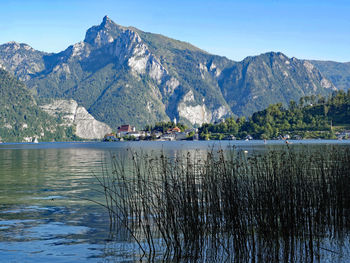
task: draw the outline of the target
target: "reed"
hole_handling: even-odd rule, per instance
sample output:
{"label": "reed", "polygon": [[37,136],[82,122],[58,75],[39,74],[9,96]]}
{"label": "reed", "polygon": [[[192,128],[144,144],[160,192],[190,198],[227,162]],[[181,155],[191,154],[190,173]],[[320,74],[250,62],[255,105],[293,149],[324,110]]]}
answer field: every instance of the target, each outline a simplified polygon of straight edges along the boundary
{"label": "reed", "polygon": [[348,238],[347,234],[350,229],[350,172],[350,151],[348,147],[338,147],[325,146],[313,148],[289,147],[278,150],[268,150],[260,154],[247,155],[237,150],[223,151],[208,151],[204,158],[190,152],[172,157],[162,153],[158,155],[129,151],[129,163],[120,161],[120,157],[114,156],[112,173],[105,173],[99,180],[105,196],[104,206],[109,210],[111,224],[114,230],[122,228],[127,230],[131,237],[136,241],[147,260],[153,260],[161,255],[164,260],[199,262],[206,261],[215,262],[306,262],[321,261],[324,253],[341,253],[328,245],[330,240],[340,241]]}

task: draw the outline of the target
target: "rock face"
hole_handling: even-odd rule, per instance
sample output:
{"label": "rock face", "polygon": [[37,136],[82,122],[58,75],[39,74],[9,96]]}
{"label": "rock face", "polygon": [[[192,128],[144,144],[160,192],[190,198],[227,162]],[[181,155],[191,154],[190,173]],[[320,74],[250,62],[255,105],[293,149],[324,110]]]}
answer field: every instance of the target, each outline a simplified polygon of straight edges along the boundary
{"label": "rock face", "polygon": [[155,122],[176,119],[182,122],[199,125],[205,122],[213,122],[232,114],[241,115],[249,115],[255,111],[263,109],[271,103],[282,102],[286,104],[291,100],[298,100],[300,96],[315,94],[327,95],[335,89],[334,85],[319,72],[313,64],[293,58],[291,59],[280,53],[271,52],[254,57],[249,57],[240,62],[235,62],[223,57],[212,55],[189,44],[159,35],[145,32],[131,27],[124,27],[116,24],[106,16],[100,25],[94,26],[87,30],[84,41],[74,44],[58,54],[49,54],[37,51],[24,44],[11,43],[0,45],[0,65],[24,80],[33,93],[45,98],[73,99],[87,110],[97,120],[106,123],[114,129],[123,124],[131,124],[140,128]]}
{"label": "rock face", "polygon": [[203,99],[202,103],[198,104],[195,99],[193,92],[191,90],[185,94],[182,100],[178,105],[177,111],[180,118],[190,120],[191,124],[200,125],[203,123],[209,123],[221,119],[221,118],[229,115],[230,111],[226,107],[222,106],[212,111],[208,110],[205,104],[205,100]]}
{"label": "rock face", "polygon": [[70,126],[74,125],[76,127],[75,134],[81,138],[86,139],[103,139],[104,135],[111,132],[111,128],[107,125],[94,119],[94,117],[88,113],[86,109],[82,106],[78,106],[77,102],[73,100],[54,100],[52,103],[40,106],[41,108],[52,116],[63,118],[65,125]]}
{"label": "rock face", "polygon": [[320,72],[325,76],[339,89],[349,90],[350,88],[350,62],[345,63],[341,63],[332,61],[318,61],[312,60],[314,61],[308,61],[317,67]]}

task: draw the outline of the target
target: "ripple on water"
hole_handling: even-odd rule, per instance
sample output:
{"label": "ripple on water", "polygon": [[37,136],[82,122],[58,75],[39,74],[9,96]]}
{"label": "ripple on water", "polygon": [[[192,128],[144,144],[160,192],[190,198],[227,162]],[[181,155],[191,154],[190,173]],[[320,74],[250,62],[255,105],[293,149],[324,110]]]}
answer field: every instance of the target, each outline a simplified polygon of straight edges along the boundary
{"label": "ripple on water", "polygon": [[29,199],[40,200],[49,200],[62,199],[66,199],[67,197],[56,195],[50,195],[52,196],[38,197],[32,197]]}
{"label": "ripple on water", "polygon": [[12,209],[8,210],[0,211],[0,214],[9,214],[26,213],[34,212],[47,211],[52,211],[52,212],[57,210],[57,208],[51,207],[32,206],[31,206],[27,206],[25,207],[16,209]]}
{"label": "ripple on water", "polygon": [[82,226],[75,226],[69,225],[59,222],[49,222],[51,223],[41,224],[27,229],[29,237],[36,238],[54,238],[60,236],[75,235],[80,234],[84,234],[88,232],[90,228]]}

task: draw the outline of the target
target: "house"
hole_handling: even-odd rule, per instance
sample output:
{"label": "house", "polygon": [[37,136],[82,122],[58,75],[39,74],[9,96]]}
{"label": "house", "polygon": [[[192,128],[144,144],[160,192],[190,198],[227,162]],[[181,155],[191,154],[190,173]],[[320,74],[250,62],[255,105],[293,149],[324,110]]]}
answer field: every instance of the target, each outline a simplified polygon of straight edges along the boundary
{"label": "house", "polygon": [[172,141],[176,140],[176,134],[174,133],[169,133],[165,134],[162,134],[164,135],[160,136],[159,140],[164,141]]}
{"label": "house", "polygon": [[183,132],[176,132],[175,135],[175,139],[178,140],[186,140],[187,138],[187,133]]}
{"label": "house", "polygon": [[168,133],[172,133],[181,132],[181,129],[176,126],[176,127],[168,129],[167,132]]}
{"label": "house", "polygon": [[159,138],[164,134],[162,132],[158,131],[154,131],[154,133],[153,131],[151,135],[156,136],[154,137]]}
{"label": "house", "polygon": [[118,138],[116,138],[115,134],[111,133],[110,134],[106,134],[104,137],[103,141],[118,141]]}
{"label": "house", "polygon": [[134,132],[136,131],[135,127],[128,124],[126,125],[122,125],[119,127],[118,128],[118,133],[125,132]]}
{"label": "house", "polygon": [[132,136],[136,138],[138,138],[142,136],[145,136],[145,133],[143,132],[135,131],[131,131],[133,132],[128,132],[127,135]]}
{"label": "house", "polygon": [[350,130],[346,130],[344,131],[340,132],[342,133],[337,133],[336,136],[338,139],[349,139],[350,137]]}
{"label": "house", "polygon": [[126,125],[120,125],[122,126],[118,127],[117,132],[119,137],[124,137],[122,136],[128,135],[128,133],[137,131],[135,127],[128,124]]}

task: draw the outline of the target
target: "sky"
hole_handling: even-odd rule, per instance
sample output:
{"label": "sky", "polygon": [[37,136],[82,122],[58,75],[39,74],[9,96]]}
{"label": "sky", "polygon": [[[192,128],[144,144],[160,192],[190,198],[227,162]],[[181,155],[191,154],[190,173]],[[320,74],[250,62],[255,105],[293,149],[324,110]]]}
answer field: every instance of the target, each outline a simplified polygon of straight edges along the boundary
{"label": "sky", "polygon": [[169,37],[188,42],[210,53],[225,56],[236,61],[240,61],[246,57],[271,51],[282,52],[288,56],[303,59],[331,60],[342,62],[350,62],[350,0],[209,0],[126,0],[122,1],[114,0],[0,0],[0,44],[12,41],[29,44],[35,49],[48,52],[59,52],[73,44],[83,40],[87,29],[102,22],[102,18],[107,15],[116,23],[125,26],[134,26],[144,31],[161,34]]}

